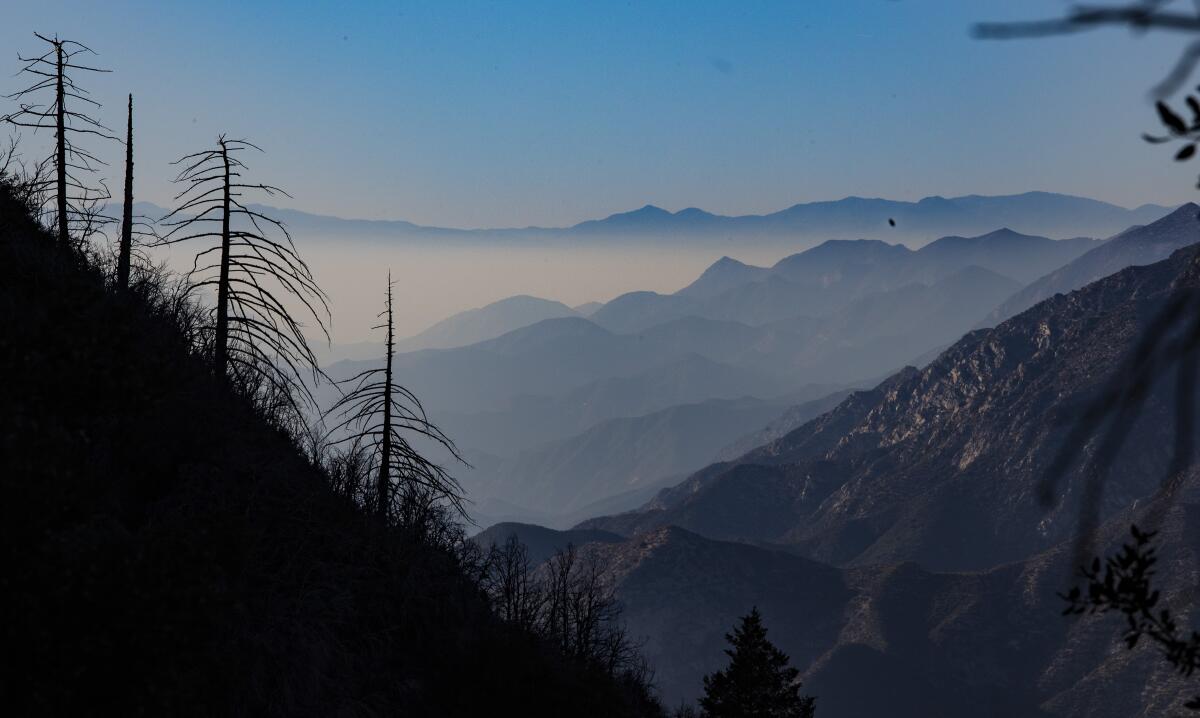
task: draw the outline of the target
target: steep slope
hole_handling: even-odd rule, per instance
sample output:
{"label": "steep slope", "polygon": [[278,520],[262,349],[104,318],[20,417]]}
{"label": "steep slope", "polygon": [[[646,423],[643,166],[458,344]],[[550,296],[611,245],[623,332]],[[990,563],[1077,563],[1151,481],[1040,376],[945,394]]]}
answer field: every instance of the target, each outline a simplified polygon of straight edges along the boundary
{"label": "steep slope", "polygon": [[1072,291],[1129,266],[1147,265],[1162,260],[1178,249],[1200,241],[1200,206],[1189,202],[1166,216],[1145,226],[1133,227],[1083,255],[1035,281],[998,307],[989,316],[987,321],[992,324],[1002,321],[1056,294]]}
{"label": "steep slope", "polygon": [[[1181,715],[1181,703],[1195,692],[1195,681],[1174,674],[1151,646],[1130,652],[1121,640],[1121,618],[1111,615],[1064,619],[1058,594],[1074,583],[1071,547],[1064,543],[1020,562],[971,573],[933,573],[910,562],[839,570],[769,547],[715,541],[672,526],[613,542],[610,538],[587,547],[605,558],[632,633],[643,636],[665,703],[696,699],[701,691],[701,677],[723,665],[723,633],[753,605],[762,611],[772,639],[802,672],[805,692],[816,695],[821,716],[840,718],[881,715],[910,718],[933,716],[1116,718]],[[1164,570],[1161,575],[1165,605],[1189,606],[1194,573],[1200,569],[1200,494],[1194,481],[1188,494],[1166,514],[1162,536]],[[1144,507],[1137,515],[1123,514],[1101,529],[1100,549],[1109,553],[1126,540],[1129,521],[1147,521]]]}
{"label": "steep slope", "polygon": [[83,258],[63,251],[12,201],[0,184],[0,369],[8,380],[0,399],[0,586],[7,612],[0,638],[12,660],[0,680],[7,715],[417,715],[476,716],[488,713],[553,716],[589,711],[595,714],[660,715],[636,690],[568,661],[539,640],[496,621],[454,553],[369,521],[350,500],[334,492],[326,478],[276,425],[217,380],[189,349],[172,304],[152,291],[113,292]]}
{"label": "steep slope", "polygon": [[559,302],[525,295],[520,295],[500,300],[480,308],[465,311],[438,322],[420,333],[397,342],[397,352],[409,352],[424,349],[442,349],[464,346],[495,338],[514,330],[548,319],[576,316],[577,312]]}
{"label": "steep slope", "polygon": [[827,395],[823,397],[791,406],[764,427],[740,437],[723,448],[715,455],[718,462],[727,462],[736,460],[754,449],[777,440],[840,405],[850,394],[852,390],[842,390]]}
{"label": "steep slope", "polygon": [[[1128,269],[1071,294],[1056,296],[993,329],[970,333],[923,370],[906,370],[869,393],[856,393],[831,412],[728,465],[709,466],[641,512],[592,522],[588,525],[628,533],[673,523],[715,538],[781,541],[822,560],[848,565],[915,560],[932,569],[970,570],[1022,559],[1072,535],[1083,478],[1077,465],[1062,479],[1063,495],[1050,513],[1038,507],[1035,489],[1069,427],[1060,419],[1070,416],[1109,379],[1155,313],[1174,292],[1200,289],[1197,250],[1187,248],[1152,266]],[[1109,515],[1153,491],[1165,469],[1169,449],[1159,438],[1173,429],[1173,380],[1157,381],[1139,417],[1129,426],[1127,444],[1140,450],[1123,452],[1111,465],[1100,514]],[[1085,457],[1095,453],[1095,443],[1081,447]]]}

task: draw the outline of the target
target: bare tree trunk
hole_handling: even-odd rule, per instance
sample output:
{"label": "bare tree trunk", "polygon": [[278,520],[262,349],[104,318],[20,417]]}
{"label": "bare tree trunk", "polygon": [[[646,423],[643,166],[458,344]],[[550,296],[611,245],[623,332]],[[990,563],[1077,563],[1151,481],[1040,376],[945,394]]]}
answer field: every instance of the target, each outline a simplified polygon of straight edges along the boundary
{"label": "bare tree trunk", "polygon": [[64,74],[64,50],[61,42],[55,42],[56,50],[56,147],[58,238],[61,246],[65,248],[69,245],[67,185],[65,107]]}
{"label": "bare tree trunk", "polygon": [[133,159],[132,94],[128,99],[128,112],[126,150],[126,167],[121,237],[119,251],[117,272],[118,276],[118,286],[122,288],[128,288],[130,277],[132,238],[133,173],[134,164]]}
{"label": "bare tree trunk", "polygon": [[223,137],[220,144],[224,168],[223,201],[220,272],[218,286],[216,333],[214,340],[214,364],[217,375],[222,379],[227,376],[228,352],[228,332],[230,255],[231,239],[230,229],[231,189],[231,169],[228,148]]}
{"label": "bare tree trunk", "polygon": [[389,270],[387,297],[387,336],[385,382],[384,387],[382,440],[380,449],[381,455],[377,489],[379,518],[386,521],[390,500],[390,476],[392,413],[392,390],[394,343],[393,300],[391,281]]}

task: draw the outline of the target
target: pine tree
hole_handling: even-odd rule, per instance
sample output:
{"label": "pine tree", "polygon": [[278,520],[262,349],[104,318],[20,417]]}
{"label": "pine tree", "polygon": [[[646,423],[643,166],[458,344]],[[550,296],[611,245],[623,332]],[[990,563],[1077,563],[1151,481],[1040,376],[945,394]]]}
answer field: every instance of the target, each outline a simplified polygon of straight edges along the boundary
{"label": "pine tree", "polygon": [[798,680],[799,671],[789,665],[789,657],[767,640],[767,632],[757,608],[754,608],[726,638],[732,647],[725,650],[731,661],[725,669],[704,677],[705,694],[700,701],[702,713],[706,718],[811,718],[815,715],[814,697],[800,695],[801,684]]}

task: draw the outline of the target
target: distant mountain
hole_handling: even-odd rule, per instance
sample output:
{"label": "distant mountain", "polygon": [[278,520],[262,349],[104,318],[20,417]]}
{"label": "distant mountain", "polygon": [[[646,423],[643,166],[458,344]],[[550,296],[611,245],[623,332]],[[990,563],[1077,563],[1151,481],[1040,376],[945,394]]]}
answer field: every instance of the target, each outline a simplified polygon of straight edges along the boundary
{"label": "distant mountain", "polygon": [[[906,369],[870,392],[856,392],[832,411],[731,463],[710,466],[658,497],[641,512],[591,521],[586,526],[628,534],[674,524],[714,538],[775,542],[837,565],[863,565],[911,560],[936,570],[975,570],[1026,558],[1073,535],[1083,478],[1077,465],[1062,478],[1060,500],[1049,513],[1036,502],[1037,486],[1070,426],[1061,420],[1074,414],[1082,400],[1093,395],[1128,353],[1156,309],[1175,291],[1200,289],[1199,248],[1187,248],[1154,265],[1127,269],[1068,295],[1057,295],[995,328],[969,333],[923,370]],[[1149,393],[1142,414],[1128,426],[1127,450],[1109,464],[1102,514],[1110,515],[1155,492],[1166,469],[1170,447],[1160,439],[1173,431],[1173,382],[1160,380]],[[1097,450],[1094,442],[1080,448],[1086,457]]]}
{"label": "distant mountain", "polygon": [[1082,237],[1046,242],[1045,238],[1021,234],[1006,227],[983,235],[972,237],[950,236],[940,238],[922,247],[915,253],[918,263],[926,265],[933,274],[949,272],[967,266],[979,266],[1025,284],[1039,277],[1049,267],[1061,266],[1097,246],[1098,240]]}
{"label": "distant mountain", "polygon": [[835,408],[849,396],[852,390],[841,390],[820,398],[793,405],[762,428],[746,434],[722,448],[714,457],[718,462],[727,462],[735,460],[756,448],[775,441],[788,434],[821,415]]}
{"label": "distant mountain", "polygon": [[686,287],[676,292],[677,296],[702,299],[718,296],[735,287],[765,278],[770,273],[768,269],[745,264],[726,256],[720,259],[704,271],[700,277]]}
{"label": "distant mountain", "polygon": [[572,308],[579,316],[588,317],[604,305],[603,302],[594,301],[581,304]]}
{"label": "distant mountain", "polygon": [[839,200],[799,204],[771,214],[756,216],[722,216],[691,208],[672,213],[652,205],[575,225],[566,232],[575,236],[683,238],[709,238],[753,240],[788,238],[792,240],[869,237],[921,242],[935,236],[980,234],[1008,226],[1020,232],[1070,238],[1081,234],[1107,236],[1134,224],[1151,222],[1171,210],[1153,204],[1130,209],[1080,197],[1044,192],[1030,192],[1022,194],[990,197],[974,195],[951,198],[929,197],[916,202],[850,197]]}
{"label": "distant mountain", "polygon": [[1200,241],[1200,205],[1188,203],[1166,216],[1148,225],[1130,229],[1037,280],[1019,292],[991,313],[987,322],[993,324],[1017,314],[1054,294],[1068,292],[1129,266],[1147,265],[1162,260],[1176,250]]}
{"label": "distant mountain", "polygon": [[[1099,245],[1100,241],[1083,238],[1057,240],[1020,234],[1006,228],[975,237],[948,236],[934,241],[917,250],[877,240],[830,240],[803,252],[785,257],[770,268],[750,266],[725,257],[710,266],[696,281],[672,295],[638,291],[622,295],[591,316],[595,322],[615,332],[636,332],[672,319],[695,316],[735,321],[755,326],[802,317],[825,317],[866,296],[918,284],[931,285],[972,266],[1015,280],[1014,293],[1021,285],[1057,268]],[[973,326],[982,314],[965,326]]]}
{"label": "distant mountain", "polygon": [[589,319],[615,333],[627,333],[640,331],[662,323],[690,316],[706,314],[701,304],[687,297],[675,295],[665,295],[649,291],[636,291],[621,295],[611,300],[592,314]]}
{"label": "distant mountain", "polygon": [[[418,225],[408,221],[347,219],[279,208],[251,206],[283,221],[300,236],[358,238],[376,241],[430,241],[439,243],[506,242],[540,242],[548,240],[619,241],[721,245],[728,242],[810,244],[833,238],[852,239],[866,237],[920,245],[935,237],[950,235],[974,236],[1006,226],[1023,233],[1055,237],[1110,236],[1130,226],[1151,223],[1171,210],[1152,204],[1130,209],[1081,197],[1045,192],[1029,192],[1005,196],[928,197],[916,202],[854,197],[799,204],[765,215],[722,216],[691,207],[674,213],[651,205],[562,228],[527,227],[517,228],[461,229]],[[139,202],[139,211],[150,217],[162,216],[167,210]]]}
{"label": "distant mountain", "polygon": [[764,426],[782,411],[782,402],[748,398],[735,400],[715,399],[699,403],[678,405],[642,416],[605,420],[576,436],[522,452],[500,469],[504,478],[492,479],[498,486],[498,493],[514,503],[539,511],[563,513],[649,485],[669,476],[696,470],[714,459],[717,451],[728,439],[752,428]]}
{"label": "distant mountain", "polygon": [[715,399],[735,399],[743,397],[780,398],[800,401],[827,394],[837,387],[822,385],[793,387],[789,382],[753,370],[713,361],[697,354],[685,354],[634,374],[600,378],[561,393],[536,395],[523,394],[509,398],[500,408],[448,411],[432,407],[440,426],[461,445],[510,459],[520,452],[577,435],[603,421],[626,417],[638,417],[675,406]]}
{"label": "distant mountain", "polygon": [[559,302],[525,295],[519,295],[497,301],[480,308],[465,311],[438,322],[420,333],[397,342],[397,351],[402,352],[460,347],[495,338],[514,330],[548,319],[577,316],[577,312]]}

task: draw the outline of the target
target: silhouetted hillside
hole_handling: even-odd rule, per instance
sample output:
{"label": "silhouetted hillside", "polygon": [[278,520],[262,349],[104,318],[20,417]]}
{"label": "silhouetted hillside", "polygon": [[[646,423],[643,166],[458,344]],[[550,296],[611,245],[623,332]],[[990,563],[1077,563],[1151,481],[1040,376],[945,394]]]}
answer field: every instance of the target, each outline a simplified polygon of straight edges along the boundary
{"label": "silhouetted hillside", "polygon": [[10,659],[0,683],[0,697],[9,715],[401,715],[428,716],[531,715],[658,715],[640,687],[561,656],[547,644],[494,618],[462,555],[368,521],[355,504],[334,494],[324,475],[270,419],[216,381],[180,333],[180,315],[154,291],[117,295],[87,263],[61,252],[0,189],[0,369],[7,387],[0,395],[0,541],[4,567],[0,587],[7,611],[0,638]]}

